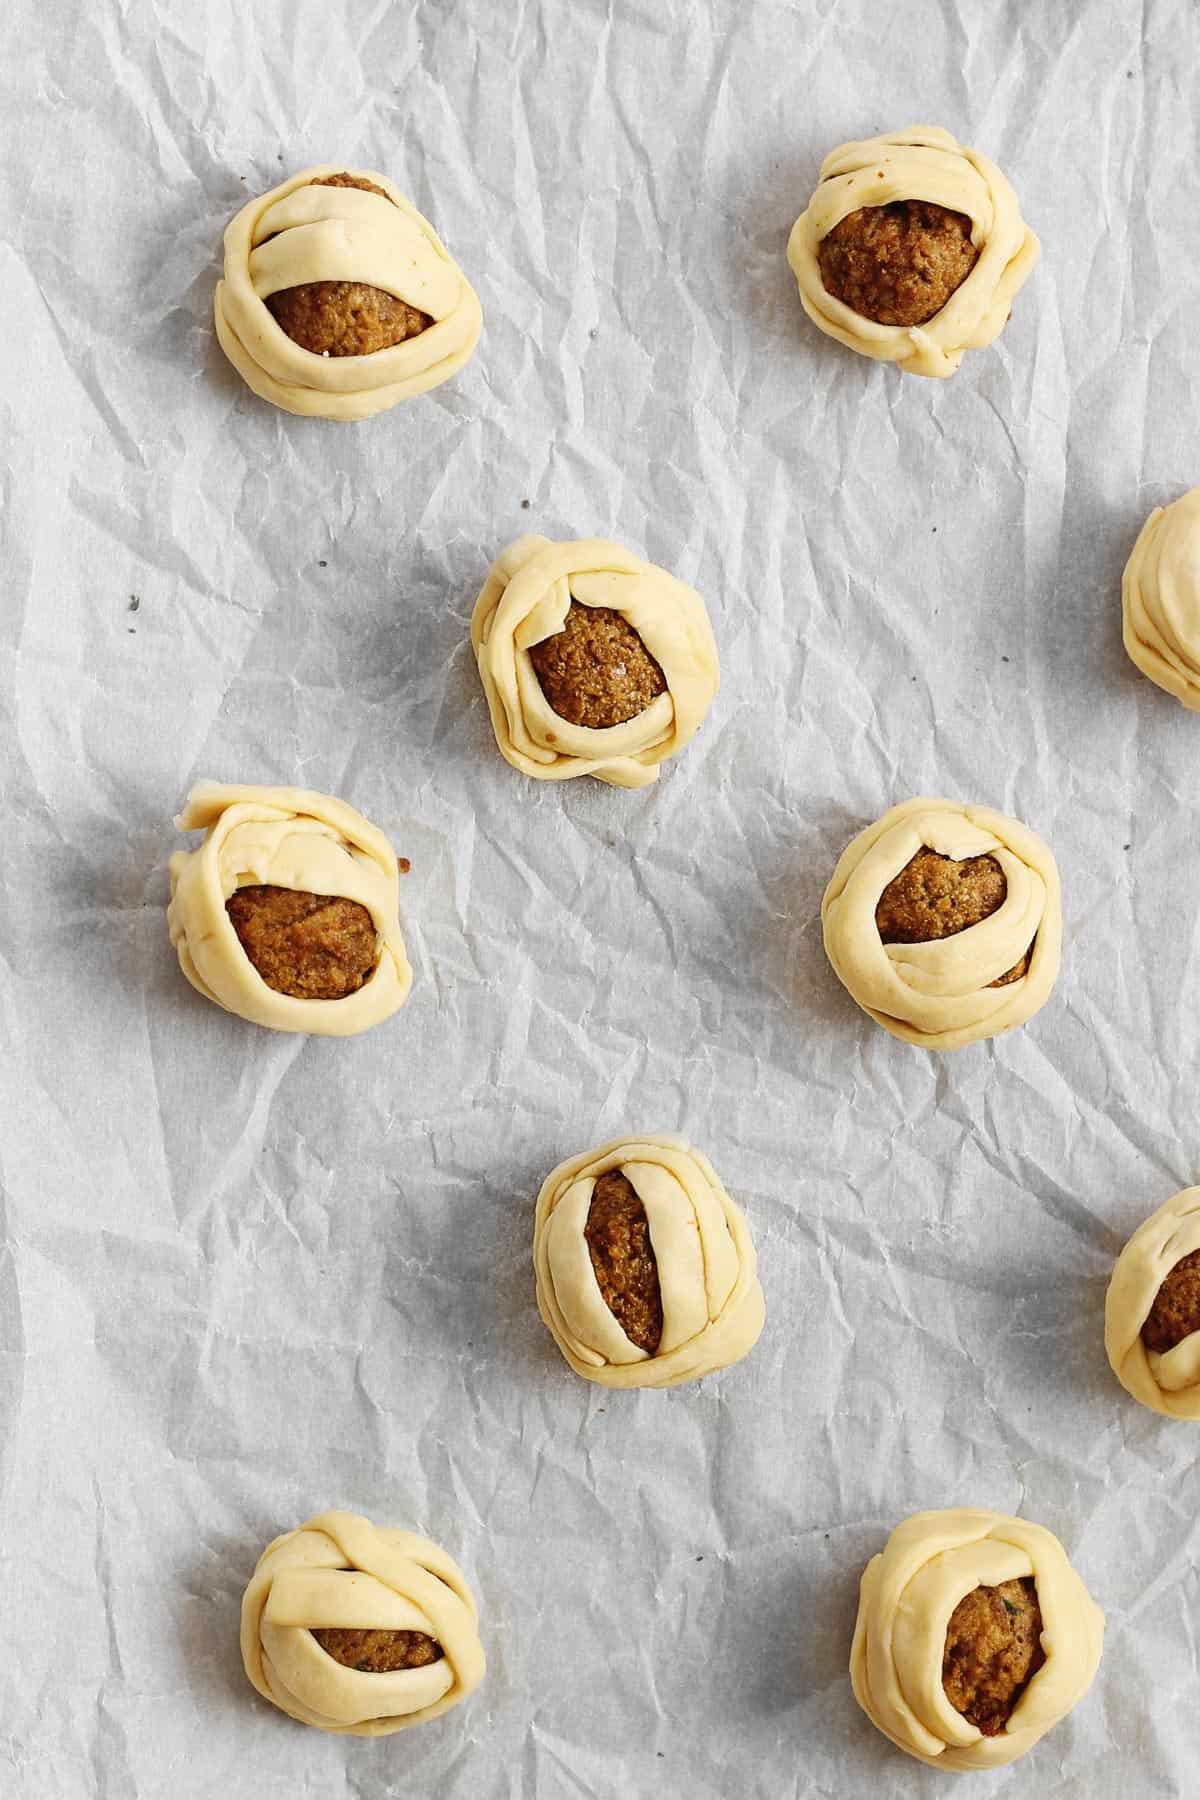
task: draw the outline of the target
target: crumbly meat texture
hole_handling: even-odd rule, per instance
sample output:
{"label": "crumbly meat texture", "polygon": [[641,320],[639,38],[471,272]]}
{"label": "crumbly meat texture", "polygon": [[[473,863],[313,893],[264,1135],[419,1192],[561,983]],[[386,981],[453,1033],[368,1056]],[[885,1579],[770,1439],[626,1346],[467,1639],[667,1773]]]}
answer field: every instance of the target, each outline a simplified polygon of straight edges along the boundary
{"label": "crumbly meat texture", "polygon": [[1045,1661],[1040,1642],[1042,1619],[1034,1578],[1024,1577],[994,1586],[979,1586],[960,1601],[950,1618],[943,1655],[943,1687],[950,1704],[985,1736],[995,1736],[1002,1732],[1029,1680]]}
{"label": "crumbly meat texture", "polygon": [[586,606],[572,600],[562,629],[531,648],[529,655],[550,709],[570,724],[590,728],[608,728],[638,716],[667,688],[663,672],[638,635],[620,613],[610,609]]}
{"label": "crumbly meat texture", "polygon": [[423,1667],[442,1659],[444,1652],[435,1639],[420,1631],[346,1628],[319,1628],[311,1633],[331,1658],[342,1665],[360,1672],[382,1673]]}
{"label": "crumbly meat texture", "polygon": [[630,1181],[615,1169],[598,1177],[594,1188],[584,1233],[592,1265],[603,1299],[631,1341],[653,1356],[661,1339],[663,1322],[662,1301],[656,1260],[645,1210]]}
{"label": "crumbly meat texture", "polygon": [[[885,888],[876,907],[875,922],[883,944],[908,944],[935,941],[957,934],[991,916],[1003,903],[1007,894],[1007,882],[999,862],[991,855],[955,860],[923,847]],[[1032,945],[1016,965],[989,985],[996,988],[1016,981],[1028,971]]]}
{"label": "crumbly meat texture", "polygon": [[237,889],[226,902],[226,911],[246,955],[264,981],[272,990],[300,999],[332,1000],[346,997],[362,987],[374,969],[378,954],[378,933],[368,908],[353,900],[268,885],[252,885]]}
{"label": "crumbly meat texture", "polygon": [[923,200],[910,199],[856,210],[838,223],[818,245],[818,260],[824,289],[860,315],[881,324],[911,327],[929,323],[971,272],[980,253],[971,243],[971,220],[965,215]]}
{"label": "crumbly meat texture", "polygon": [[[368,284],[346,281],[312,282],[277,291],[265,303],[285,334],[301,347],[319,355],[338,356],[367,355],[413,338],[434,323],[429,315],[381,289]],[[353,187],[378,194],[393,204],[389,195],[375,183],[344,173],[316,179],[310,186]]]}
{"label": "crumbly meat texture", "polygon": [[1141,1336],[1148,1350],[1163,1354],[1200,1329],[1200,1250],[1184,1256],[1170,1271],[1160,1286],[1151,1310],[1142,1328]]}

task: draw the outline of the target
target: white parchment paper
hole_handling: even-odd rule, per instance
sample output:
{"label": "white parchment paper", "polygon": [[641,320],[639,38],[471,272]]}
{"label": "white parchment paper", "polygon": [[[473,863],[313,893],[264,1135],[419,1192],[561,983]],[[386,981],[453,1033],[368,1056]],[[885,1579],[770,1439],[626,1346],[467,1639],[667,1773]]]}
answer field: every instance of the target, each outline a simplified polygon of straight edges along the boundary
{"label": "white parchment paper", "polygon": [[[1095,1690],[1030,1759],[970,1792],[1115,1800],[1197,1792],[1197,1436],[1137,1409],[1106,1369],[1101,1308],[1113,1257],[1133,1226],[1200,1170],[1196,1098],[1198,723],[1136,675],[1120,649],[1119,572],[1146,511],[1200,481],[1200,133],[1195,102],[1200,20],[1189,0],[907,0],[581,0],[576,4],[14,0],[0,26],[0,399],[3,440],[0,1406],[0,1790],[25,1800],[434,1796],[448,1800],[738,1800],[943,1794],[947,1779],[901,1757],[856,1710],[845,1671],[861,1566],[908,1511],[968,1502],[1023,1512],[1058,1531],[1109,1619]],[[210,314],[224,224],[245,199],[310,161],[383,168],[435,222],[483,299],[482,347],[453,385],[354,428],[285,417],[248,394],[215,347]],[[401,1016],[353,1043],[277,1037],[220,1014],[184,985],[165,936],[170,820],[197,777],[300,783],[347,797],[412,860],[402,904],[417,986]],[[469,608],[495,551],[521,531],[617,537],[705,594],[724,659],[721,695],[688,754],[647,794],[525,782],[496,755],[468,645]],[[1053,1002],[1016,1035],[939,1060],[894,1043],[856,1012],[822,957],[818,896],[848,836],[894,801],[927,791],[1011,809],[1051,841],[1065,880],[1067,954]],[[553,1163],[626,1127],[691,1133],[750,1217],[769,1315],[752,1359],[694,1389],[612,1397],[571,1377],[534,1312],[531,1198]],[[943,123],[1002,163],[1046,249],[1001,341],[945,385],[901,377],[825,341],[802,316],[783,245],[830,146],[913,121]],[[474,1701],[432,1726],[373,1744],[306,1732],[255,1699],[237,1656],[238,1599],[265,1541],[331,1504],[430,1533],[462,1560],[480,1598],[490,1675]]]}

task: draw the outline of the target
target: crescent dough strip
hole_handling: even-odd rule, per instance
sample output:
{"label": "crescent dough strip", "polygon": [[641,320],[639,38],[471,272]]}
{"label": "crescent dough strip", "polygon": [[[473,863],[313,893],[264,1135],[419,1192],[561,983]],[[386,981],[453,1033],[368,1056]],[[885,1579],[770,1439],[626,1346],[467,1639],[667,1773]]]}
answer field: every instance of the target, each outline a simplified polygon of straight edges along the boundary
{"label": "crescent dough strip", "polygon": [[[949,132],[937,127],[921,126],[839,146],[825,158],[815,194],[792,228],[786,252],[807,314],[824,334],[873,359],[896,363],[904,372],[940,378],[954,374],[967,350],[990,345],[1006,323],[1013,298],[1030,274],[1041,250],[1038,239],[1022,220],[1016,196],[1002,172],[984,155],[959,143]],[[971,241],[980,253],[972,270],[937,314],[923,326],[884,325],[860,315],[824,289],[817,253],[819,244],[839,222],[855,210],[910,199],[924,200],[969,216],[972,223]]]}
{"label": "crescent dough strip", "polygon": [[1193,1333],[1163,1355],[1149,1351],[1140,1334],[1164,1279],[1182,1258],[1200,1249],[1200,1188],[1192,1187],[1177,1193],[1136,1230],[1118,1257],[1107,1293],[1105,1313],[1105,1346],[1110,1365],[1124,1388],[1147,1408],[1176,1419],[1200,1420],[1200,1332]]}
{"label": "crescent dough strip", "polygon": [[[205,830],[205,839],[194,852],[177,851],[170,859],[169,933],[187,980],[206,998],[247,1020],[277,1030],[339,1036],[359,1033],[396,1012],[408,997],[413,979],[398,921],[399,872],[394,851],[380,830],[341,800],[302,789],[202,782],[195,787],[175,823],[181,831]],[[361,988],[341,999],[321,1000],[294,997],[269,988],[246,955],[226,911],[226,901],[238,887],[258,883],[354,899],[369,911],[380,938],[376,968]]]}
{"label": "crescent dough strip", "polygon": [[[477,296],[427,220],[387,178],[377,172],[350,170],[342,163],[308,168],[242,208],[226,229],[224,275],[215,292],[215,325],[223,351],[255,393],[288,412],[346,421],[364,419],[447,380],[471,358],[483,321]],[[431,316],[435,322],[413,338],[365,356],[319,356],[289,339],[264,303],[279,290],[322,280],[359,282],[381,288]],[[361,189],[312,186],[314,180],[339,173],[353,174],[382,188],[390,198]]]}
{"label": "crescent dough strip", "polygon": [[[562,780],[588,774],[617,787],[639,788],[656,781],[662,762],[680,752],[697,730],[718,688],[719,659],[706,609],[700,595],[672,575],[614,543],[594,538],[557,544],[529,534],[511,543],[497,558],[476,601],[472,621],[472,641],[498,747],[510,765],[540,780]],[[549,709],[529,657],[529,648],[562,629],[572,598],[580,604],[617,610],[640,637],[660,667],[668,689],[637,716],[617,726],[598,729],[572,725]]]}
{"label": "crescent dough strip", "polygon": [[[569,1365],[582,1377],[610,1387],[667,1387],[695,1379],[742,1359],[758,1341],[766,1314],[756,1271],[756,1255],[744,1216],[725,1191],[710,1161],[684,1140],[668,1133],[623,1139],[563,1162],[548,1176],[538,1196],[535,1218],[534,1256],[538,1309]],[[623,1172],[643,1202],[657,1262],[663,1307],[663,1336],[654,1356],[631,1342],[603,1300],[583,1234],[595,1181],[609,1170]]]}
{"label": "crescent dough strip", "polygon": [[[359,1515],[333,1510],[274,1540],[262,1555],[242,1600],[241,1651],[247,1676],[260,1694],[297,1720],[330,1732],[382,1736],[431,1719],[466,1698],[482,1680],[486,1664],[477,1631],[475,1602],[459,1567],[437,1544],[405,1531],[378,1528]],[[342,1666],[326,1653],[311,1632],[330,1627],[420,1631],[437,1640],[444,1658],[422,1667],[385,1673],[365,1672]]]}
{"label": "crescent dough strip", "polygon": [[[1018,821],[986,809],[923,796],[896,806],[851,842],[837,863],[821,904],[825,946],[833,969],[858,1005],[894,1036],[929,1049],[948,1050],[1000,1034],[1026,1021],[1047,1001],[1057,976],[1061,952],[1061,900],[1057,867],[1047,846]],[[884,945],[875,923],[875,910],[884,890],[923,846],[957,860],[989,854],[1000,864],[1007,882],[1007,898],[991,916],[953,936],[926,943]],[[989,985],[1016,965],[1033,944],[1027,974],[1002,988]]]}
{"label": "crescent dough strip", "polygon": [[[856,1699],[876,1727],[904,1752],[931,1765],[959,1771],[995,1768],[1021,1757],[1083,1697],[1092,1683],[1100,1660],[1104,1620],[1055,1536],[1041,1526],[985,1510],[962,1509],[916,1514],[894,1529],[883,1552],[872,1558],[863,1574],[849,1670]],[[1021,1694],[1003,1732],[988,1738],[952,1707],[942,1688],[942,1659],[951,1613],[974,1587],[1033,1576],[1043,1620],[1042,1647],[1046,1659]]]}
{"label": "crescent dough strip", "polygon": [[1122,579],[1123,634],[1126,651],[1134,663],[1150,680],[1191,710],[1200,710],[1200,488],[1195,488],[1165,508],[1155,508],[1143,526],[1128,560]]}

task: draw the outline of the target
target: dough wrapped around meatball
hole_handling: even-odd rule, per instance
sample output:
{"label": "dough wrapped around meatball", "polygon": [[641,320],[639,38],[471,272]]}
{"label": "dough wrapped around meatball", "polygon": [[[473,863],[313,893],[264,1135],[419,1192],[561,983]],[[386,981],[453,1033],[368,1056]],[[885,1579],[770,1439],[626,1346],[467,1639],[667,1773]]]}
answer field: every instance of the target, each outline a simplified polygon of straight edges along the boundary
{"label": "dough wrapped around meatball", "polygon": [[473,609],[472,641],[499,751],[513,767],[538,779],[558,781],[588,774],[617,787],[640,788],[655,781],[664,760],[679,753],[698,729],[720,682],[718,654],[703,599],[682,581],[616,544],[594,538],[557,544],[530,534],[509,545],[495,561]]}
{"label": "dough wrapped around meatball", "polygon": [[1125,1389],[1146,1407],[1175,1419],[1200,1420],[1200,1187],[1187,1188],[1174,1196],[1134,1233],[1117,1260],[1107,1293],[1105,1315],[1105,1347],[1112,1369]]}
{"label": "dough wrapped around meatball", "polygon": [[756,1343],[764,1323],[764,1302],[756,1271],[756,1254],[744,1217],[724,1189],[710,1161],[680,1137],[658,1134],[618,1140],[560,1164],[544,1182],[536,1204],[534,1251],[538,1310],[575,1373],[608,1387],[667,1387],[698,1378],[741,1360]]}
{"label": "dough wrapped around meatball", "polygon": [[854,1697],[876,1727],[904,1752],[930,1765],[956,1771],[994,1769],[1023,1755],[1083,1698],[1096,1675],[1102,1648],[1104,1620],[1054,1534],[1041,1526],[986,1510],[965,1509],[919,1513],[899,1525],[863,1573],[850,1668]]}
{"label": "dough wrapped around meatball", "polygon": [[343,801],[304,789],[199,783],[175,823],[181,831],[205,831],[204,841],[194,851],[178,851],[170,860],[169,932],[186,978],[202,995],[248,1021],[276,1030],[343,1036],[362,1032],[399,1010],[408,996],[412,978],[398,919],[399,872],[395,852],[379,829]]}
{"label": "dough wrapped around meatball", "polygon": [[1021,823],[997,812],[934,798],[918,798],[896,806],[851,842],[837,864],[822,901],[825,948],[836,973],[857,1004],[892,1035],[932,1050],[949,1050],[1005,1032],[1029,1019],[1048,999],[1058,972],[1061,948],[1061,901],[1057,868],[1048,847]]}
{"label": "dough wrapped around meatball", "polygon": [[1195,488],[1165,508],[1155,508],[1143,526],[1125,568],[1122,582],[1123,636],[1127,654],[1144,675],[1191,710],[1200,710],[1200,488]]}
{"label": "dough wrapped around meatball", "polygon": [[465,1699],[484,1678],[485,1660],[478,1634],[476,1604],[461,1571],[444,1549],[408,1531],[381,1528],[351,1512],[331,1511],[272,1541],[261,1557],[242,1601],[241,1649],[246,1675],[261,1695],[297,1721],[334,1733],[379,1737],[434,1718]]}
{"label": "dough wrapped around meatball", "polygon": [[288,412],[343,421],[362,420],[448,380],[470,359],[481,332],[479,299],[427,221],[385,176],[330,164],[304,170],[241,209],[225,231],[224,277],[215,290],[215,324],[222,350],[255,393]]}
{"label": "dough wrapped around meatball", "polygon": [[822,163],[819,185],[790,233],[787,252],[805,310],[820,330],[859,353],[922,376],[948,377],[956,371],[966,350],[990,345],[1006,323],[1013,299],[1037,261],[1041,246],[1024,222],[1011,184],[991,161],[938,127],[917,127],[839,146]]}

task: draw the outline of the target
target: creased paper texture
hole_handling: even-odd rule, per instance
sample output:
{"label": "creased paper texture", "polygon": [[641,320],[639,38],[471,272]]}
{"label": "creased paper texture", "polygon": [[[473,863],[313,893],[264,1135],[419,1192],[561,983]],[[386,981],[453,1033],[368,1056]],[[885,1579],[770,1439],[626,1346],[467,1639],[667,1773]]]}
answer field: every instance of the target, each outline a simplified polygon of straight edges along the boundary
{"label": "creased paper texture", "polygon": [[[1197,1170],[1197,722],[1138,675],[1121,648],[1120,572],[1145,516],[1200,481],[1200,138],[1195,101],[1200,21],[1186,0],[1027,4],[594,0],[573,4],[40,4],[16,0],[0,29],[0,341],[3,783],[0,1147],[0,1792],[27,1800],[292,1800],[771,1799],[941,1796],[945,1781],[894,1753],[855,1707],[846,1672],[860,1570],[901,1517],[959,1504],[1024,1514],[1055,1531],[1109,1618],[1105,1657],[1092,1696],[1017,1769],[973,1781],[971,1795],[1140,1800],[1195,1791],[1199,1477],[1194,1433],[1135,1407],[1104,1360],[1103,1295],[1120,1243]],[[251,396],[215,346],[211,318],[224,226],[249,196],[328,158],[384,171],[430,220],[481,297],[484,333],[472,363],[436,392],[353,427],[284,416]],[[403,1014],[349,1043],[271,1035],[221,1014],[182,981],[164,925],[172,818],[196,778],[298,784],[347,799],[411,861],[400,903],[416,984]],[[722,656],[721,693],[687,752],[643,794],[526,782],[497,755],[469,645],[469,609],[496,552],[521,533],[616,539],[704,595]],[[1064,879],[1064,971],[1049,1005],[1021,1032],[942,1060],[895,1043],[857,1012],[822,956],[818,900],[845,843],[892,803],[925,792],[1014,813],[1051,844]],[[608,1396],[571,1377],[536,1314],[531,1254],[534,1194],[561,1158],[629,1130],[682,1132],[710,1156],[756,1239],[768,1325],[745,1364],[679,1392]],[[995,158],[1045,249],[1002,337],[943,384],[908,379],[825,340],[804,317],[783,252],[826,150],[853,137],[928,120]],[[398,1742],[346,1744],[290,1724],[254,1697],[237,1656],[238,1601],[263,1542],[334,1506],[444,1543],[478,1594],[489,1676],[467,1706]]]}

